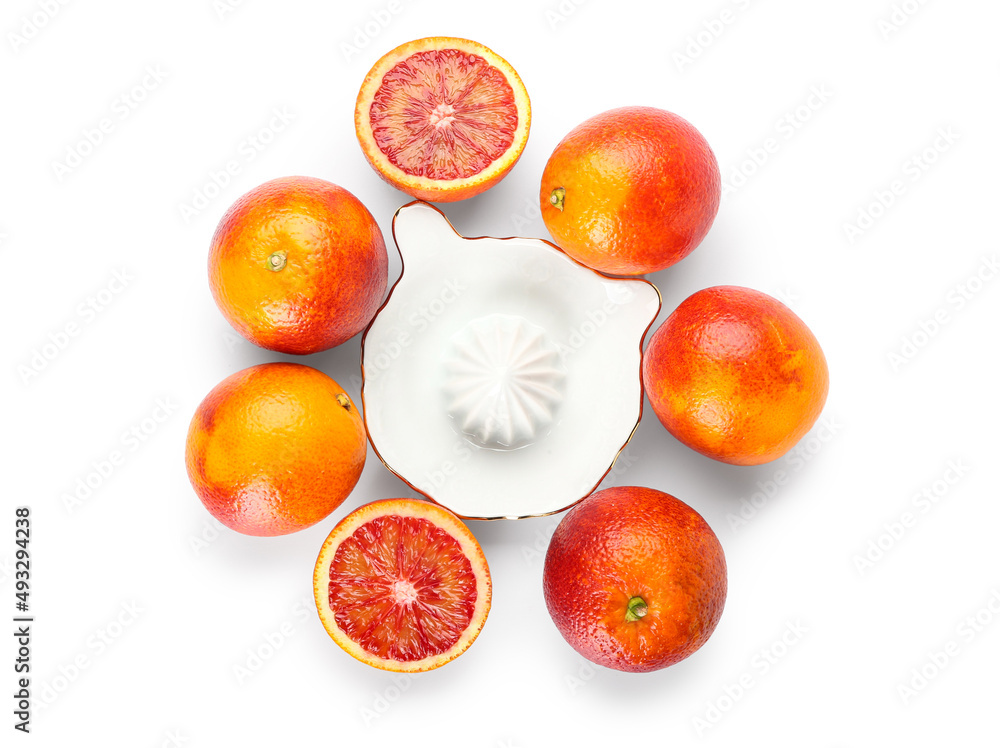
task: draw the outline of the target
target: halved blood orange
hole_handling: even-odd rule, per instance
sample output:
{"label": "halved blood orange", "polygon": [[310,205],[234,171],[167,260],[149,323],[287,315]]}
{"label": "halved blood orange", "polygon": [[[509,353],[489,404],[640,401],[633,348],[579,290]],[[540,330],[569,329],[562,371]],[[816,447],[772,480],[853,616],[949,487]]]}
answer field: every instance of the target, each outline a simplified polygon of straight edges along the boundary
{"label": "halved blood orange", "polygon": [[472,40],[448,37],[430,37],[405,43],[383,56],[367,74],[357,98],[355,114],[356,132],[365,156],[376,171],[390,184],[414,197],[430,201],[447,202],[466,199],[484,191],[504,177],[521,155],[528,137],[531,116],[529,99],[523,84],[513,67],[490,49]]}
{"label": "halved blood orange", "polygon": [[366,504],[338,522],[322,546],[314,572],[314,592],[321,621],[333,640],[349,654],[372,667],[399,672],[417,672],[438,668],[462,654],[478,636],[490,609],[492,586],[487,562],[475,537],[455,515],[438,505],[416,499],[387,499]]}

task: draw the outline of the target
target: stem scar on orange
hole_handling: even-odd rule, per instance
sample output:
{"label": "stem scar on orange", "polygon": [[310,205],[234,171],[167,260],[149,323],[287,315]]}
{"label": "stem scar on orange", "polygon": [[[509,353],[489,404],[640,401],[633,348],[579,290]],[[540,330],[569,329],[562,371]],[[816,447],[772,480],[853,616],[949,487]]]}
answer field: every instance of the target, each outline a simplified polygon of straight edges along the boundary
{"label": "stem scar on orange", "polygon": [[452,513],[438,505],[416,499],[388,499],[364,505],[340,521],[323,544],[314,569],[314,594],[320,618],[331,638],[351,656],[371,666],[395,672],[418,672],[438,668],[465,652],[481,631],[491,606],[492,586],[488,565],[479,544],[466,526]]}
{"label": "stem scar on orange", "polygon": [[574,259],[597,270],[614,275],[639,275],[661,270],[685,258],[706,236],[715,218],[721,199],[721,175],[713,152],[700,132],[680,116],[657,108],[633,106],[606,111],[578,125],[557,145],[544,168],[540,190],[541,213],[545,224],[558,246]]}
{"label": "stem scar on orange", "polygon": [[312,177],[287,177],[266,182],[239,198],[224,215],[212,239],[209,257],[209,282],[214,299],[228,322],[244,337],[263,348],[291,354],[309,354],[333,348],[362,331],[374,315],[382,301],[388,282],[388,258],[381,230],[369,211],[352,193],[329,182]]}
{"label": "stem scar on orange", "polygon": [[530,101],[522,81],[512,66],[489,48],[472,40],[450,37],[430,37],[402,44],[379,59],[364,79],[355,106],[355,129],[365,158],[385,181],[411,196],[428,201],[448,202],[466,199],[484,191],[502,179],[518,160],[527,142],[531,119]]}
{"label": "stem scar on orange", "polygon": [[186,466],[193,488],[209,512],[227,527],[248,535],[269,536],[286,534],[309,527],[328,516],[347,498],[360,478],[366,459],[367,441],[362,418],[350,397],[333,379],[313,368],[295,363],[267,363],[245,369],[223,380],[201,401],[190,423],[186,446]]}
{"label": "stem scar on orange", "polygon": [[543,589],[548,611],[564,639],[580,654],[596,664],[623,671],[646,672],[663,668],[689,657],[709,639],[721,617],[727,593],[727,572],[723,550],[714,532],[696,511],[671,495],[655,489],[627,486],[600,490],[567,512],[552,536],[543,567]]}

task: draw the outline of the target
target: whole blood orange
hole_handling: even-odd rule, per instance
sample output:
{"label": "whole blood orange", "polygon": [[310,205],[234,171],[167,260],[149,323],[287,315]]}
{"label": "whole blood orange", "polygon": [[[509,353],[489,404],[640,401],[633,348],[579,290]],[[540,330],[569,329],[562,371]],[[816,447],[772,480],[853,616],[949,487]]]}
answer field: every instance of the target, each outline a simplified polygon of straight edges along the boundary
{"label": "whole blood orange", "polygon": [[223,315],[239,333],[260,347],[287,353],[307,354],[333,348],[363,330],[381,304],[387,285],[388,258],[382,234],[372,215],[352,193],[329,182],[312,177],[287,177],[266,182],[241,197],[224,215],[212,239],[209,258],[210,289]]}
{"label": "whole blood orange", "polygon": [[471,40],[447,37],[431,37],[404,43],[378,60],[364,80],[356,102],[355,117],[356,132],[365,157],[381,177],[398,189],[418,199],[442,202],[458,201],[479,194],[503,178],[521,155],[527,141],[531,117],[530,102],[523,83],[509,63],[487,47]]}
{"label": "whole blood orange", "polygon": [[316,562],[313,581],[315,598],[321,621],[332,639],[350,655],[372,667],[399,672],[427,671],[442,666],[464,652],[478,636],[490,609],[492,588],[488,565],[476,538],[456,516],[438,505],[414,499],[387,499],[364,505],[339,522],[324,543]]}
{"label": "whole blood orange", "polygon": [[366,436],[362,418],[349,396],[334,380],[314,368],[294,363],[268,363],[242,370],[220,382],[197,407],[189,427],[186,448],[186,466],[193,488],[210,513],[226,526],[245,534],[263,536],[282,535],[306,528],[325,518],[344,501],[358,481],[366,460]]}
{"label": "whole blood orange", "polygon": [[599,271],[616,275],[638,275],[663,269],[686,257],[706,236],[714,220],[721,200],[721,177],[715,157],[704,137],[688,122],[675,114],[657,108],[632,106],[606,111],[578,125],[557,145],[544,168],[540,191],[541,213],[546,226],[557,244],[574,259]]}
{"label": "whole blood orange", "polygon": [[570,510],[555,530],[545,557],[543,587],[547,608],[559,632],[576,651],[594,663],[622,671],[644,672],[665,668],[691,655],[709,639],[721,617],[727,592],[727,574],[724,553],[715,533],[698,513],[675,497],[655,489],[627,486],[599,490]]}
{"label": "whole blood orange", "polygon": [[698,291],[682,302],[654,333],[643,356],[643,383],[651,405],[664,426],[683,443],[709,457],[732,464],[756,465],[780,458],[810,430],[825,405],[829,383],[828,365],[817,339],[803,321],[781,302],[759,291],[735,286],[719,286]]}

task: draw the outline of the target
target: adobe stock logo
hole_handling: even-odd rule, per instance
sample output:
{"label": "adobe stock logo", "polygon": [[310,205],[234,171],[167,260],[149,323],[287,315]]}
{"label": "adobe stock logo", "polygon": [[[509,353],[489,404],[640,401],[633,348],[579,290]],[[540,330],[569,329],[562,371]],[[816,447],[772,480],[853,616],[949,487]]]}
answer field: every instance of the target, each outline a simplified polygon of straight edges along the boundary
{"label": "adobe stock logo", "polygon": [[567,22],[576,12],[579,7],[585,4],[588,0],[561,0],[545,11],[545,16],[551,30],[555,31],[561,25]]}
{"label": "adobe stock logo", "polygon": [[291,609],[291,615],[294,620],[285,619],[273,628],[266,631],[260,636],[256,644],[246,648],[244,657],[231,668],[238,685],[243,686],[259,673],[271,659],[277,655],[296,634],[297,627],[315,615],[315,604],[311,598],[303,597],[294,603]]}
{"label": "adobe stock logo", "polygon": [[13,52],[17,53],[37,37],[61,11],[63,6],[68,4],[71,0],[40,0],[36,5],[37,9],[29,14],[22,17],[16,31],[12,30],[8,32],[7,38]]}
{"label": "adobe stock logo", "polygon": [[962,281],[955,284],[944,293],[944,301],[928,315],[918,320],[911,332],[901,337],[899,347],[888,352],[888,360],[893,372],[897,373],[914,359],[955,320],[960,312],[995,279],[1000,271],[1000,261],[994,256],[981,256],[979,266]]}
{"label": "adobe stock logo", "polygon": [[36,381],[43,372],[107,309],[130,284],[134,279],[127,268],[123,267],[119,270],[113,270],[109,279],[99,290],[88,296],[75,307],[73,316],[55,329],[49,331],[45,340],[28,352],[27,359],[17,366],[17,372],[23,384],[27,386]]}
{"label": "adobe stock logo", "polygon": [[891,37],[900,31],[926,4],[929,0],[903,0],[903,2],[893,4],[889,16],[879,21],[878,28],[884,41],[888,41]]}
{"label": "adobe stock logo", "polygon": [[213,5],[213,9],[215,10],[217,17],[220,21],[225,20],[226,16],[234,12],[242,6],[245,0],[214,0]]}
{"label": "adobe stock logo", "polygon": [[703,710],[692,717],[692,725],[699,737],[704,737],[706,733],[721,722],[750,692],[758,687],[768,673],[796,648],[810,629],[799,620],[787,622],[782,633],[769,644],[757,650],[750,659],[749,667],[732,680],[726,683],[717,697],[705,703]]}
{"label": "adobe stock logo", "polygon": [[122,602],[112,618],[104,625],[93,631],[85,641],[85,649],[79,652],[71,659],[59,665],[57,674],[49,680],[39,680],[32,701],[32,707],[37,712],[41,712],[49,708],[89,670],[100,660],[107,651],[121,640],[125,632],[139,620],[146,609],[133,600]]}
{"label": "adobe stock logo", "polygon": [[388,678],[391,683],[376,693],[368,705],[359,707],[358,712],[366,727],[370,726],[388,712],[391,708],[411,686],[420,673],[392,673]]}
{"label": "adobe stock logo", "polygon": [[789,451],[778,463],[779,467],[767,479],[755,481],[756,490],[748,496],[740,496],[738,508],[727,513],[726,518],[731,529],[737,532],[744,528],[759,514],[761,510],[777,497],[791,481],[794,475],[798,473],[830,443],[842,429],[843,425],[832,416],[824,416],[803,440]]}
{"label": "adobe stock logo", "polygon": [[153,407],[148,414],[121,432],[116,446],[90,461],[86,471],[77,478],[71,489],[63,491],[60,497],[67,513],[72,514],[87,502],[118,472],[129,462],[129,456],[135,453],[147,443],[161,427],[178,410],[178,406],[170,397],[157,397]]}
{"label": "adobe stock logo", "polygon": [[915,698],[926,689],[972,644],[1000,617],[1000,588],[994,586],[989,592],[989,597],[972,613],[966,616],[954,626],[954,634],[943,645],[926,650],[926,655],[920,664],[911,669],[906,680],[897,683],[896,692],[904,706],[908,707]]}
{"label": "adobe stock logo", "polygon": [[160,64],[148,65],[135,83],[122,91],[112,99],[106,115],[91,125],[83,128],[76,140],[66,147],[62,160],[54,159],[51,163],[52,171],[58,182],[62,182],[94,155],[121,123],[128,119],[168,78],[168,74]]}
{"label": "adobe stock logo", "polygon": [[959,459],[950,460],[940,476],[927,484],[919,491],[912,496],[907,508],[890,520],[883,523],[881,527],[868,541],[863,551],[856,553],[853,557],[853,563],[859,575],[863,576],[869,572],[881,561],[920,523],[921,519],[932,511],[936,506],[950,495],[953,490],[967,475],[972,468]]}
{"label": "adobe stock logo", "polygon": [[736,22],[740,15],[751,8],[751,0],[732,0],[731,4],[734,8],[723,8],[716,16],[702,22],[701,28],[686,38],[684,48],[673,52],[672,59],[678,72],[683,72],[685,68],[689,67],[722,37],[732,24]]}
{"label": "adobe stock logo", "polygon": [[842,227],[849,244],[854,245],[886,215],[910,189],[915,184],[921,181],[934,166],[963,138],[951,125],[937,129],[932,140],[925,147],[914,153],[901,164],[899,175],[883,187],[877,188],[863,206],[857,209],[857,215],[855,221],[842,223]]}
{"label": "adobe stock logo", "polygon": [[391,23],[394,18],[402,13],[404,9],[401,0],[390,0],[385,6],[371,11],[368,18],[354,29],[349,41],[341,41],[340,50],[346,63],[350,63],[352,59],[363,52]]}
{"label": "adobe stock logo", "polygon": [[745,149],[745,157],[723,176],[721,196],[723,200],[740,190],[755,174],[766,166],[801,130],[834,97],[834,93],[826,83],[810,86],[809,93],[797,104],[790,108],[777,119],[773,128],[773,133],[757,144]]}
{"label": "adobe stock logo", "polygon": [[272,107],[268,121],[240,141],[236,148],[235,155],[229,158],[216,169],[212,169],[191,192],[191,199],[180,202],[177,206],[181,218],[186,225],[202,214],[231,184],[236,176],[240,175],[245,168],[276,141],[278,135],[285,132],[291,123],[297,119],[297,115],[286,107]]}

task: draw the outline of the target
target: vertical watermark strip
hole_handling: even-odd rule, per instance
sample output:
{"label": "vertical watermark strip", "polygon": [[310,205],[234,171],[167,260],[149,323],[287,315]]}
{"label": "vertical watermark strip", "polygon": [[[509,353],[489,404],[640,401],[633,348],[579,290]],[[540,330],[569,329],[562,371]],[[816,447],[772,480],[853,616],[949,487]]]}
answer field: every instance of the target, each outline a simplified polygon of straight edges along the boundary
{"label": "vertical watermark strip", "polygon": [[16,579],[14,601],[15,612],[13,620],[15,643],[17,647],[13,670],[15,674],[14,707],[14,729],[30,734],[32,686],[31,679],[32,627],[34,616],[30,614],[31,572],[31,555],[29,547],[31,536],[31,516],[30,507],[20,506],[15,509],[15,575]]}

